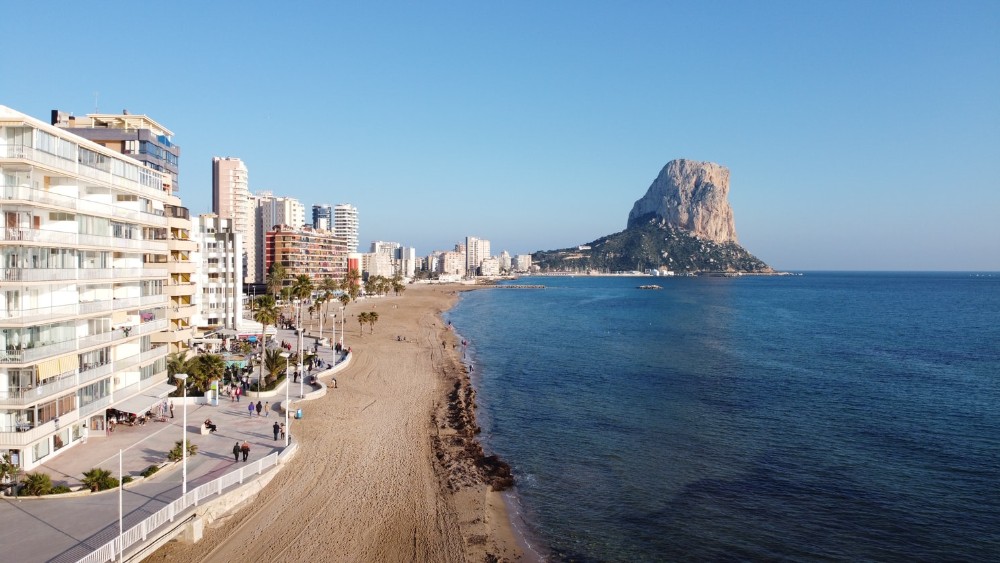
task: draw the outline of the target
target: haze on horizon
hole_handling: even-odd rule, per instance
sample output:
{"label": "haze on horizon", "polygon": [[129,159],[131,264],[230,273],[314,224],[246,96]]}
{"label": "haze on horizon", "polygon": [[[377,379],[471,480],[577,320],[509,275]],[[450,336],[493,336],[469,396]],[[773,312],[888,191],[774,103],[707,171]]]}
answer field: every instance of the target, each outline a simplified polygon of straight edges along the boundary
{"label": "haze on horizon", "polygon": [[181,151],[180,197],[193,214],[210,212],[211,157],[236,156],[248,163],[251,189],[295,197],[305,204],[350,202],[359,208],[362,252],[372,240],[390,240],[416,247],[419,254],[451,247],[468,235],[491,239],[494,254],[506,249],[514,254],[575,246],[624,229],[629,211],[669,159],[684,158],[716,162],[731,169],[731,202],[741,245],[780,270],[1000,270],[1000,41],[999,2],[693,3],[639,3],[517,2],[487,5],[382,3],[360,5],[283,5],[227,2],[171,4],[170,10],[106,10],[87,3],[17,3],[4,7],[5,19],[26,40],[5,59],[2,104],[47,122],[50,110],[144,113],[173,130]]}

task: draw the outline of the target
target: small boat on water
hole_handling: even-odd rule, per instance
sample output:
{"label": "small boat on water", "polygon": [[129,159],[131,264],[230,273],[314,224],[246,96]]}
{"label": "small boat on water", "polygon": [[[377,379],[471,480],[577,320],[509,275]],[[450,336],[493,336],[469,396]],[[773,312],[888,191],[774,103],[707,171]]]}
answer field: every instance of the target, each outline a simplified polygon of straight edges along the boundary
{"label": "small boat on water", "polygon": [[638,286],[638,289],[649,290],[658,290],[662,289],[662,287],[658,285],[652,284],[650,285],[642,285]]}

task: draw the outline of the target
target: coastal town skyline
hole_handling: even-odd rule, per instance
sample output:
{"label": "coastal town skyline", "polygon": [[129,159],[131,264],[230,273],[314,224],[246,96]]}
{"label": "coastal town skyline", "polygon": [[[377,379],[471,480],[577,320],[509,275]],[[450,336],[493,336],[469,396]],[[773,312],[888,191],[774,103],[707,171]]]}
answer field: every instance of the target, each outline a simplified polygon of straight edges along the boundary
{"label": "coastal town skyline", "polygon": [[[7,65],[12,80],[2,103],[43,120],[53,108],[76,114],[129,111],[149,115],[174,130],[181,152],[180,197],[193,214],[210,212],[211,157],[235,156],[248,164],[251,189],[294,197],[306,204],[350,202],[360,210],[360,248],[375,240],[393,240],[426,253],[448,249],[467,235],[483,236],[512,255],[575,246],[624,229],[629,210],[666,162],[679,157],[716,162],[731,169],[732,202],[740,244],[776,269],[1000,270],[1000,227],[991,216],[1000,205],[996,189],[1000,80],[992,67],[975,61],[997,59],[1000,49],[990,38],[1000,18],[994,4],[969,2],[946,8],[934,4],[888,5],[713,7],[640,5],[624,9],[562,5],[446,8],[438,6],[348,7],[287,7],[275,13],[223,4],[158,14],[147,37],[170,37],[168,43],[88,30],[79,41],[94,53],[107,52],[110,72],[94,72],[94,66],[63,61],[69,41],[45,26],[52,6],[15,5],[5,11],[25,29],[56,40],[36,44]],[[82,6],[60,6],[63,21],[87,21]]]}

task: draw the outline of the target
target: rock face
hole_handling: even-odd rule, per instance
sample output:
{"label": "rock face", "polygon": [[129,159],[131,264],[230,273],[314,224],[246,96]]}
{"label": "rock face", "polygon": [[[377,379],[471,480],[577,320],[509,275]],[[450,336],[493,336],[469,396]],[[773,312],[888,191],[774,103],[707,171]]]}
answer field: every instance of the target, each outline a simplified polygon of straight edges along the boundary
{"label": "rock face", "polygon": [[629,215],[627,227],[632,227],[648,223],[653,218],[660,218],[667,226],[687,231],[697,237],[718,243],[737,242],[733,213],[728,201],[729,183],[729,169],[716,163],[679,159],[667,163],[642,198],[636,201]]}

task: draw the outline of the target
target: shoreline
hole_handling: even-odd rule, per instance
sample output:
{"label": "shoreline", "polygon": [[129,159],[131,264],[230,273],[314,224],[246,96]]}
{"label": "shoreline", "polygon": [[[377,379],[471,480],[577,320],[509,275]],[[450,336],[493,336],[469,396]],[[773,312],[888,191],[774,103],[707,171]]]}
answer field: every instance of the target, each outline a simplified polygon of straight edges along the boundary
{"label": "shoreline", "polygon": [[[301,451],[280,468],[267,488],[241,506],[237,506],[206,529],[202,540],[194,545],[174,540],[147,558],[152,561],[306,560],[525,561],[533,553],[518,542],[511,514],[501,493],[492,489],[511,484],[509,466],[482,451],[475,416],[475,392],[461,358],[454,332],[441,315],[457,303],[459,292],[476,288],[457,284],[427,286],[409,285],[402,296],[390,296],[351,303],[347,308],[345,344],[355,352],[351,365],[337,374],[338,385],[321,400],[302,404],[303,420],[293,422],[291,430]],[[357,315],[368,310],[380,313],[376,326],[358,324]],[[308,332],[319,319],[304,323]]]}

